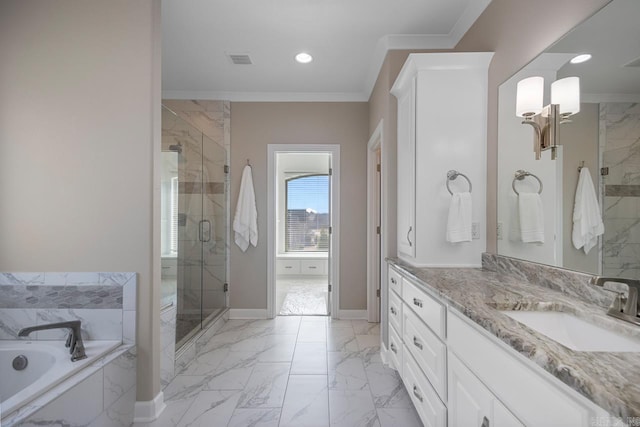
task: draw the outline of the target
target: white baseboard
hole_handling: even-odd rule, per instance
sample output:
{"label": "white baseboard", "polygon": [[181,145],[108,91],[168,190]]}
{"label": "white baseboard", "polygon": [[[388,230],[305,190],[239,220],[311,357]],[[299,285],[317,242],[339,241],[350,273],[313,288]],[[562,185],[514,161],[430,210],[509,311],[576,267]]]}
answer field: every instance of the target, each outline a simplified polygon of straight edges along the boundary
{"label": "white baseboard", "polygon": [[367,310],[339,310],[338,313],[338,319],[347,320],[366,320],[368,319]]}
{"label": "white baseboard", "polygon": [[267,309],[229,309],[229,319],[267,319]]}
{"label": "white baseboard", "polygon": [[155,420],[159,417],[166,407],[162,391],[160,391],[152,401],[136,401],[134,409],[134,423],[147,423]]}

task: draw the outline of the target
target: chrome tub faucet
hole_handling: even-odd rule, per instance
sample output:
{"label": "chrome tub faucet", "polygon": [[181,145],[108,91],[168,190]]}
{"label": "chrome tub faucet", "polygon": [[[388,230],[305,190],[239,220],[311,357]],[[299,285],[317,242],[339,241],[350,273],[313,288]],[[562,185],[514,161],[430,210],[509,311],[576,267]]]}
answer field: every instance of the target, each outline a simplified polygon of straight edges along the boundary
{"label": "chrome tub faucet", "polygon": [[[640,280],[635,279],[619,278],[594,276],[589,280],[589,284],[601,287],[605,290],[618,294],[612,305],[607,313],[609,315],[635,324],[640,326],[640,318],[638,314],[640,311],[638,296],[640,289]],[[627,285],[628,293],[626,297],[620,292],[604,288],[604,284],[608,282],[621,283]]]}
{"label": "chrome tub faucet", "polygon": [[21,329],[18,333],[18,337],[27,337],[30,333],[41,330],[58,329],[67,329],[70,331],[66,341],[65,346],[70,349],[71,361],[73,362],[87,358],[84,347],[81,335],[81,320],[73,320],[75,321],[70,321],[47,324],[29,327]]}

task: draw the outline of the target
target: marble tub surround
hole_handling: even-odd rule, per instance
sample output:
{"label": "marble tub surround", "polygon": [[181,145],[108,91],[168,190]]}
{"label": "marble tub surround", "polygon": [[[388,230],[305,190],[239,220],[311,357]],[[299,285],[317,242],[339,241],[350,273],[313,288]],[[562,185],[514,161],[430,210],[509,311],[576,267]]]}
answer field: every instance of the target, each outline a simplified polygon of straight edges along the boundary
{"label": "marble tub surround", "polygon": [[79,425],[95,427],[103,427],[130,426],[133,422],[136,391],[136,350],[134,345],[123,344],[112,352],[102,357],[73,376],[65,380],[18,410],[8,414],[2,414],[2,419],[0,423],[3,427],[55,425]]}
{"label": "marble tub surround", "polygon": [[[499,312],[505,309],[561,309],[575,314],[591,322],[640,339],[640,328],[625,322],[606,316],[606,310],[602,305],[574,295],[579,290],[571,285],[561,288],[551,280],[540,285],[527,279],[527,273],[538,279],[546,273],[540,270],[533,275],[533,267],[520,274],[511,274],[513,266],[501,257],[492,257],[487,255],[482,257],[486,269],[434,268],[414,268],[395,259],[388,259],[389,263],[400,269],[426,291],[434,295],[494,336],[569,387],[587,398],[614,416],[624,419],[640,416],[640,353],[579,352],[571,350]],[[610,303],[612,295],[605,305]],[[580,282],[575,278],[576,285]]]}
{"label": "marble tub surround", "polygon": [[0,339],[49,340],[64,340],[67,332],[60,330],[39,331],[23,338],[17,336],[18,331],[24,327],[71,320],[81,320],[83,339],[92,340],[122,340],[126,343],[135,344],[135,316],[137,277],[136,273],[104,272],[48,272],[24,273],[0,273]]}

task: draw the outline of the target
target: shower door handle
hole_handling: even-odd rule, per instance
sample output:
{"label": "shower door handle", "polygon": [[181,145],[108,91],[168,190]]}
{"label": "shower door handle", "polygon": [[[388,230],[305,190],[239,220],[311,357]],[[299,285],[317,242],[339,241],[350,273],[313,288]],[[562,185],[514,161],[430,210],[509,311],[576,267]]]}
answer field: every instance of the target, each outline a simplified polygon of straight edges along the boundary
{"label": "shower door handle", "polygon": [[199,240],[202,242],[209,242],[211,239],[211,222],[208,220],[201,220],[199,224]]}

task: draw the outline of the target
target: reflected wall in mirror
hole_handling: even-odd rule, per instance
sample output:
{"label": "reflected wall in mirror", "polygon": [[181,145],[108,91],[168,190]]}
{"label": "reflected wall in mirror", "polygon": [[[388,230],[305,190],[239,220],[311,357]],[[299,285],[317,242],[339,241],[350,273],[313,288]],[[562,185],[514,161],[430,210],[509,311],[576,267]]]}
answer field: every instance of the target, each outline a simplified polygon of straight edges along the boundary
{"label": "reflected wall in mirror", "polygon": [[[640,279],[640,27],[637,23],[640,13],[640,2],[636,0],[614,0],[591,18],[579,25],[499,87],[498,198],[498,254],[589,273]],[[534,160],[532,127],[521,124],[522,119],[516,116],[516,86],[521,79],[532,76],[543,76],[545,83],[544,106],[550,103],[550,83],[565,77],[577,75],[580,79],[581,104],[579,113],[570,117],[570,123],[560,124],[558,158],[552,161],[550,150],[543,152],[541,160]],[[579,169],[582,165],[588,169],[598,203],[594,208],[602,217],[604,232],[597,240],[597,244],[585,254],[584,248],[576,249],[573,240],[575,200],[578,186]],[[571,64],[570,59],[585,53],[592,54],[591,60],[578,64]],[[522,179],[515,178],[518,171],[530,172]],[[529,193],[538,193],[542,185],[543,190],[538,198]],[[593,214],[593,210],[581,209],[584,214]]]}

